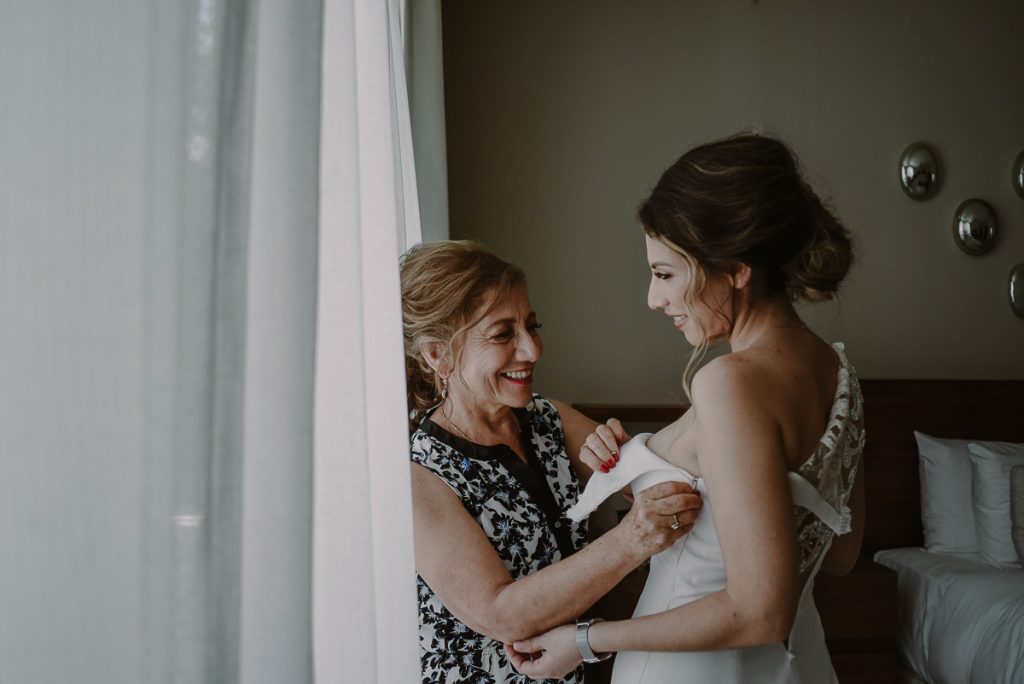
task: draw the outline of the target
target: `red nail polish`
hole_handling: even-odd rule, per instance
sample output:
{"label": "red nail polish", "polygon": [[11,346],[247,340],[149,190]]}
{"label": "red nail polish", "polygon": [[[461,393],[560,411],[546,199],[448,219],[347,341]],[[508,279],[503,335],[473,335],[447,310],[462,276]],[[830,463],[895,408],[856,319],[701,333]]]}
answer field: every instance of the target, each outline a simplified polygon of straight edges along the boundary
{"label": "red nail polish", "polygon": [[615,453],[611,456],[613,456],[613,458],[616,463],[618,462],[620,458],[620,454],[619,453]]}
{"label": "red nail polish", "polygon": [[600,470],[603,474],[609,472],[609,468],[605,464],[601,464],[600,466]]}

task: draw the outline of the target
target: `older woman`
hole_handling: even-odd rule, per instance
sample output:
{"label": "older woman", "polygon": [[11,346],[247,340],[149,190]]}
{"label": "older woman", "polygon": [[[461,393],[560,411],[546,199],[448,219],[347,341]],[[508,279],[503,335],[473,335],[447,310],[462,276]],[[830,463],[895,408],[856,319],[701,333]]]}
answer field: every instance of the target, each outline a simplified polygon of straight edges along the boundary
{"label": "older woman", "polygon": [[[596,424],[565,404],[532,393],[534,371],[543,349],[537,314],[530,308],[523,272],[472,241],[449,241],[416,246],[403,257],[401,273],[409,403],[418,423],[411,436],[415,553],[418,583],[423,682],[525,682],[509,663],[503,645],[576,618],[648,557],[670,546],[689,529],[701,504],[688,485],[667,482],[642,493],[619,525],[584,548],[585,522],[574,522],[566,516],[590,470],[578,458]],[[580,682],[583,669],[572,667],[562,682]],[[615,467],[615,456],[610,454],[605,470]],[[616,422],[611,426],[624,438]]]}
{"label": "older woman", "polygon": [[[614,473],[594,475],[583,498],[596,501],[642,472],[671,470],[690,479],[705,499],[706,508],[685,540],[652,559],[650,575],[633,619],[585,626],[566,625],[513,645],[509,654],[522,671],[538,677],[555,675],[577,666],[583,653],[619,651],[612,682],[663,684],[680,681],[755,684],[836,682],[810,589],[820,568],[840,575],[848,570],[858,555],[863,517],[863,486],[859,466],[864,440],[861,395],[856,375],[840,344],[827,344],[802,322],[793,303],[831,298],[845,276],[853,258],[849,234],[802,178],[797,163],[786,144],[766,136],[740,135],[691,149],[667,170],[640,209],[651,276],[647,306],[663,312],[695,349],[691,369],[712,342],[727,341],[731,350],[686,376],[692,409],[655,435],[642,435],[621,446],[622,457]],[[622,439],[601,428],[610,452],[595,443],[583,458],[595,464],[609,461]]]}

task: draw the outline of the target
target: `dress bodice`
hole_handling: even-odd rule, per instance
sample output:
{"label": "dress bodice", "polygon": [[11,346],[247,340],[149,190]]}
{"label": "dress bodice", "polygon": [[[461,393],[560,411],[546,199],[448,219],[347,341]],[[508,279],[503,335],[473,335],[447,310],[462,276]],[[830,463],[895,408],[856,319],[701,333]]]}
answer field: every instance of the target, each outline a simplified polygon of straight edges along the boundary
{"label": "dress bodice", "polygon": [[[613,682],[715,681],[720,682],[831,682],[834,678],[811,592],[814,577],[834,535],[849,532],[851,515],[848,504],[864,443],[862,400],[856,375],[845,355],[843,345],[835,345],[840,364],[837,386],[828,422],[815,450],[788,478],[793,498],[803,586],[797,617],[787,645],[777,644],[753,648],[706,652],[666,653],[620,653],[615,666]],[[568,510],[569,517],[585,517],[608,495],[631,483],[634,493],[665,480],[688,482],[701,494],[704,505],[691,531],[668,549],[652,557],[649,577],[633,617],[663,612],[723,589],[726,581],[722,554],[714,525],[714,506],[703,479],[658,457],[646,446],[650,433],[638,435],[620,448],[621,460],[610,473],[594,474],[575,508]]]}
{"label": "dress bodice", "polygon": [[[843,343],[835,343],[833,347],[840,361],[836,388],[827,424],[814,452],[795,470],[790,472],[789,478],[794,500],[797,532],[801,554],[800,571],[804,576],[821,556],[824,548],[835,534],[850,532],[850,512],[848,504],[864,443],[863,416],[863,402],[856,374],[845,355]],[[691,483],[705,498],[707,494],[702,479],[658,456],[646,446],[651,433],[642,433],[620,447],[621,458],[616,468],[608,473],[595,473],[576,505],[569,509],[568,516],[579,521],[588,515],[606,498],[631,483],[634,493],[662,481],[672,480]],[[701,517],[709,517],[707,507]]]}

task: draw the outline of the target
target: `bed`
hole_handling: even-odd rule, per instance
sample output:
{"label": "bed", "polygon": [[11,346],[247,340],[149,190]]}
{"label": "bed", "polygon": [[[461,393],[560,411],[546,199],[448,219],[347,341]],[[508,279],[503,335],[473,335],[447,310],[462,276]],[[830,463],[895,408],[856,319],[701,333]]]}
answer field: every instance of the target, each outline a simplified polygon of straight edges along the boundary
{"label": "bed", "polygon": [[[867,498],[865,534],[861,557],[853,571],[842,579],[820,574],[814,591],[833,662],[842,684],[924,682],[948,684],[1024,682],[1024,572],[1017,567],[998,570],[967,555],[935,554],[924,550],[918,448],[913,431],[949,438],[1024,443],[1024,380],[862,380],[867,438],[864,457]],[[680,414],[684,406],[653,406],[576,404],[578,408],[598,421],[616,415],[635,430],[649,430],[667,423]],[[644,578],[631,576],[621,585],[617,603],[628,605]]]}
{"label": "bed", "polygon": [[875,557],[876,561],[898,573],[900,610],[899,651],[908,671],[904,677],[908,681],[1007,684],[1024,683],[1024,571],[995,568],[975,557],[928,552],[919,547],[879,551]]}
{"label": "bed", "polygon": [[[868,515],[863,553],[898,575],[898,606],[895,636],[903,682],[1006,684],[1024,682],[1024,573],[1014,558],[997,558],[936,543],[937,523],[927,518],[938,500],[931,474],[928,460],[919,456],[927,440],[915,439],[915,431],[937,437],[943,442],[962,440],[972,443],[1024,442],[1024,381],[864,380],[867,444],[865,458],[867,469]],[[924,549],[927,542],[941,550],[931,552]],[[922,474],[926,485],[922,496]]]}

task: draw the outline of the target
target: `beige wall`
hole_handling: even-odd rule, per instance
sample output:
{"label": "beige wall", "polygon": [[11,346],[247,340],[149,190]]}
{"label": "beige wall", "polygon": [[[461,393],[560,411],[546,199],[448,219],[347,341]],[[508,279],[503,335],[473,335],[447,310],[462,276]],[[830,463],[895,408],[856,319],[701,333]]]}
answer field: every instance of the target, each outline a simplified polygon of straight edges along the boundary
{"label": "beige wall", "polygon": [[[1024,261],[1024,204],[1009,184],[1012,161],[1024,147],[1024,62],[1019,51],[1024,2],[990,0],[928,3],[702,0],[646,2],[443,0],[451,236],[476,237],[526,269],[547,346],[538,378],[538,390],[569,401],[670,402],[680,397],[679,377],[690,349],[666,318],[645,308],[647,273],[635,207],[666,167],[691,145],[748,127],[779,135],[796,148],[815,187],[831,201],[858,241],[859,260],[837,303],[804,308],[805,317],[825,338],[843,340],[862,377],[1024,378],[1024,320],[1012,315],[1006,286],[1011,266]],[[931,141],[942,154],[947,174],[939,196],[924,203],[909,200],[898,187],[897,164],[901,149],[915,140]],[[952,216],[957,205],[971,196],[988,200],[1000,215],[1002,232],[997,249],[982,257],[967,257],[951,241]]]}

